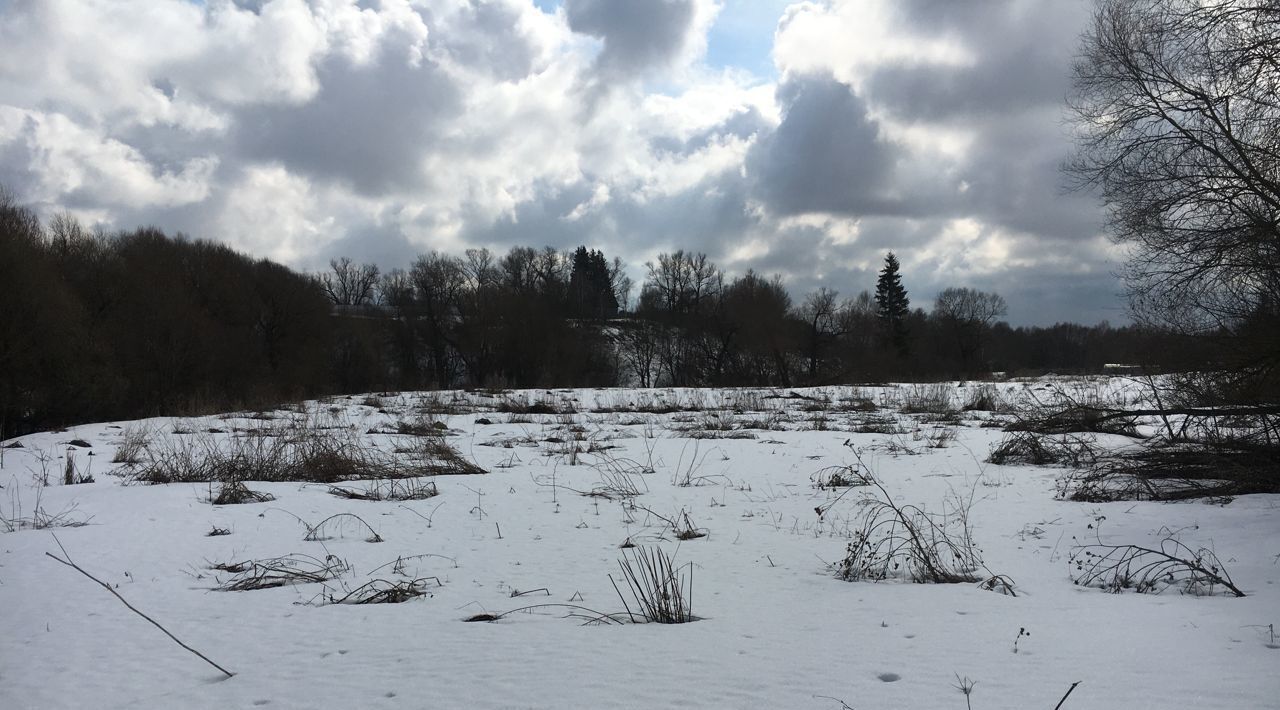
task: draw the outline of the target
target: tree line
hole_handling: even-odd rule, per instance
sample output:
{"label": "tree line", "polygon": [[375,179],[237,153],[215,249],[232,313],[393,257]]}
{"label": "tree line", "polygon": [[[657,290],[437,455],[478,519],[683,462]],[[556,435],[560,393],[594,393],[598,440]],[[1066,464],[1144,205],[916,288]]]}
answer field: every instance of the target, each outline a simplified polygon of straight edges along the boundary
{"label": "tree line", "polygon": [[1148,328],[1096,326],[1011,327],[998,320],[1007,310],[1001,296],[958,286],[937,293],[932,310],[912,309],[897,259],[889,253],[876,288],[846,299],[825,287],[794,301],[781,279],[751,272],[731,278],[703,254],[675,251],[650,262],[637,294],[622,262],[583,246],[570,253],[518,246],[499,256],[485,249],[469,249],[461,256],[432,252],[385,274],[376,266],[337,258],[325,274],[304,274],[213,242],[186,239],[149,227],[114,233],[92,232],[64,213],[44,223],[7,193],[0,195],[0,282],[6,291],[0,317],[0,436],[86,421],[245,408],[333,393],[456,387],[801,385],[981,375],[994,370],[1020,372],[1099,370],[1108,361],[1161,365],[1163,333]]}

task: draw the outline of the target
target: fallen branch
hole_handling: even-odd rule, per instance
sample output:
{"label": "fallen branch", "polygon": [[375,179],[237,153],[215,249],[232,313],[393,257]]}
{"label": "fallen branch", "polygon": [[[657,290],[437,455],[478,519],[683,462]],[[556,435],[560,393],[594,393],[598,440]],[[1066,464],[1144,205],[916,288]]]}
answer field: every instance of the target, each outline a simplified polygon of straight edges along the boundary
{"label": "fallen branch", "polygon": [[184,643],[153,619],[134,607],[108,584],[98,579],[73,562],[65,549],[55,535],[54,539],[62,550],[64,559],[48,552],[44,553],[50,558],[79,572],[101,586],[113,595],[129,609],[158,628],[181,647],[205,661],[224,674],[229,678],[235,675]]}
{"label": "fallen branch", "polygon": [[1072,683],[1070,687],[1055,707],[1054,710],[1060,710],[1063,705],[1069,696],[1074,690],[1077,686],[1081,684],[1081,681],[1077,681]]}

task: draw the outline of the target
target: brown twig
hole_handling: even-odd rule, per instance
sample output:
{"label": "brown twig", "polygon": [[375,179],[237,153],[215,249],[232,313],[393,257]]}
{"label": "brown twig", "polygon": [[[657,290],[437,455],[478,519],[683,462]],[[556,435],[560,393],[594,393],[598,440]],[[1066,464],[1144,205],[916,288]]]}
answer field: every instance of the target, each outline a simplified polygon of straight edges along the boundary
{"label": "brown twig", "polygon": [[62,550],[65,559],[48,552],[44,553],[50,558],[79,572],[101,586],[113,595],[130,610],[143,618],[159,629],[180,646],[210,664],[229,678],[235,675],[180,640],[156,621],[133,606],[108,584],[90,574],[71,560],[69,554],[55,536],[55,541]]}

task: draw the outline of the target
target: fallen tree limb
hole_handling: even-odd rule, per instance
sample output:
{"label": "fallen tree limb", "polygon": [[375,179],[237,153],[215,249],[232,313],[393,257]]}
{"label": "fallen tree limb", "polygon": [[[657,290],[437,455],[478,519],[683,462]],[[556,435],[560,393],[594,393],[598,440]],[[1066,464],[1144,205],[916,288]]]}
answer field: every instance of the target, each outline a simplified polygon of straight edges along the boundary
{"label": "fallen tree limb", "polygon": [[73,562],[65,549],[55,536],[55,540],[65,556],[61,558],[49,552],[44,553],[52,559],[79,572],[104,588],[114,596],[130,610],[155,626],[181,647],[200,658],[224,674],[227,678],[234,677],[233,673],[227,670],[199,652],[184,643],[153,619],[133,606],[108,584],[98,579]]}
{"label": "fallen tree limb", "polygon": [[1094,421],[1103,421],[1125,417],[1178,415],[1202,417],[1235,416],[1253,416],[1280,415],[1280,405],[1229,405],[1218,407],[1183,407],[1125,410],[1118,410],[1096,409],[1098,416]]}

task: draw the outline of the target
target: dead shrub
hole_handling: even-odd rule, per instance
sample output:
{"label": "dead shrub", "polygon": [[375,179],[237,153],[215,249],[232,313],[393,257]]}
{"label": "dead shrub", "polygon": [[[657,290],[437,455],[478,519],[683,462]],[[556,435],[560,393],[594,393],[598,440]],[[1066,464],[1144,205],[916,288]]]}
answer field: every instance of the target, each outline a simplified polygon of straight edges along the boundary
{"label": "dead shrub", "polygon": [[1095,433],[1114,434],[1141,439],[1133,417],[1116,416],[1115,412],[1084,405],[1070,405],[1062,408],[1037,408],[1027,411],[1016,413],[1017,419],[1005,426],[1005,431],[1022,431],[1043,434]]}
{"label": "dead shrub", "polygon": [[993,447],[987,459],[989,463],[1000,465],[1028,464],[1033,465],[1064,465],[1076,467],[1093,463],[1097,458],[1096,443],[1090,438],[1067,434],[1054,436],[1038,434],[1031,432],[1011,432],[1004,437],[1001,442]]}
{"label": "dead shrub", "polygon": [[836,466],[824,468],[809,477],[818,489],[846,488],[871,485],[871,481],[867,475],[862,472],[854,465]]}
{"label": "dead shrub", "polygon": [[1174,586],[1186,594],[1205,595],[1229,593],[1237,597],[1246,596],[1235,584],[1215,553],[1207,548],[1192,549],[1180,541],[1166,536],[1157,549],[1131,545],[1090,544],[1074,547],[1070,559],[1074,584],[1095,587],[1115,593],[1130,589],[1139,593],[1158,593]]}
{"label": "dead shrub", "polygon": [[846,581],[899,579],[919,583],[948,583],[977,582],[982,564],[979,553],[969,531],[967,507],[958,501],[942,514],[929,513],[915,505],[898,505],[879,482],[871,478],[874,494],[866,499],[857,530],[847,546],[845,557],[834,565],[837,577]]}
{"label": "dead shrub", "polygon": [[1098,457],[1083,469],[1066,474],[1059,479],[1059,497],[1088,503],[1122,500],[1178,500],[1206,497],[1229,497],[1254,493],[1280,493],[1280,452],[1270,447],[1238,447],[1212,446],[1197,442],[1171,442],[1157,440],[1143,446]]}

